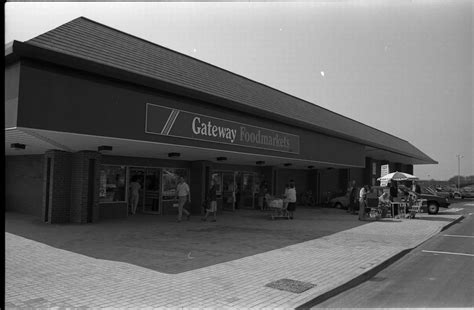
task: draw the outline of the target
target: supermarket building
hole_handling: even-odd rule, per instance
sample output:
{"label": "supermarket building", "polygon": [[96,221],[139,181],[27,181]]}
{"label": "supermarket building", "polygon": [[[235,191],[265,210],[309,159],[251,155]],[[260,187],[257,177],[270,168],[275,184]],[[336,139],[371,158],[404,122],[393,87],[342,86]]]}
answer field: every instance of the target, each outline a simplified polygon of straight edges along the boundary
{"label": "supermarket building", "polygon": [[139,211],[148,214],[175,214],[175,187],[178,176],[185,176],[191,189],[191,211],[198,215],[212,179],[218,183],[218,205],[221,210],[233,211],[237,208],[256,208],[263,191],[279,196],[290,179],[294,180],[299,193],[312,191],[317,202],[323,202],[329,194],[345,190],[351,179],[359,184],[375,184],[383,165],[389,165],[391,171],[413,172],[413,165],[437,163],[428,156],[406,141],[267,86],[190,57],[81,17],[25,42],[15,41],[5,47],[5,103],[6,209],[35,215],[48,223],[74,222],[81,223],[96,222],[102,218],[128,217],[129,184],[134,179],[141,183]]}

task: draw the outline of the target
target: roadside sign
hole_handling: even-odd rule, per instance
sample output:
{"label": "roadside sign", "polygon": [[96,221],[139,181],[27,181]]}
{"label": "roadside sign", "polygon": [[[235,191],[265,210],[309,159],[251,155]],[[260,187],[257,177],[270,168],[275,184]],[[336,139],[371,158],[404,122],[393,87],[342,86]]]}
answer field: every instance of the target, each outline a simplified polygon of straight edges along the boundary
{"label": "roadside sign", "polygon": [[[387,164],[383,165],[381,165],[381,178],[389,173],[389,165]],[[386,187],[388,183],[388,181],[386,180],[381,180],[380,182],[380,186],[382,187]]]}

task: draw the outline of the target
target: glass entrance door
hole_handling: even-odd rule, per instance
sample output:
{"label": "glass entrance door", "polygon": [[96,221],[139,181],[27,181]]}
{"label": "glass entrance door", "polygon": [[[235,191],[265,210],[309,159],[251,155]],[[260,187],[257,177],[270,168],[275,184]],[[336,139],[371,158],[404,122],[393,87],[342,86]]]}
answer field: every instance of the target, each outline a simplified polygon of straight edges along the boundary
{"label": "glass entrance door", "polygon": [[242,208],[253,209],[255,205],[254,203],[256,190],[256,174],[249,172],[235,172],[235,208]]}
{"label": "glass entrance door", "polygon": [[144,196],[143,211],[144,213],[161,214],[160,190],[161,186],[160,182],[161,180],[161,169],[155,168],[147,168],[145,177],[144,186]]}
{"label": "glass entrance door", "polygon": [[235,207],[234,202],[235,202],[234,183],[234,173],[232,172],[223,172],[222,175],[222,197],[223,201],[222,204],[222,208],[225,210],[229,210],[234,211]]}
{"label": "glass entrance door", "polygon": [[[160,199],[161,179],[161,169],[157,168],[145,168],[131,167],[129,175],[130,177],[129,184],[134,181],[138,182],[141,186],[139,190],[139,196],[137,208],[137,212],[156,214],[161,214],[161,203]],[[131,198],[130,187],[128,189],[129,193],[128,197]],[[129,211],[131,208],[131,201],[129,201]]]}
{"label": "glass entrance door", "polygon": [[243,208],[252,209],[256,206],[254,201],[258,190],[258,181],[255,173],[249,172],[216,171],[211,174],[211,178],[215,183],[217,187],[217,192],[218,208],[225,210],[229,210],[233,211],[236,209]]}
{"label": "glass entrance door", "polygon": [[255,185],[255,181],[254,174],[252,173],[242,173],[242,179],[241,198],[242,202],[241,203],[243,207],[250,208],[254,209],[254,199]]}

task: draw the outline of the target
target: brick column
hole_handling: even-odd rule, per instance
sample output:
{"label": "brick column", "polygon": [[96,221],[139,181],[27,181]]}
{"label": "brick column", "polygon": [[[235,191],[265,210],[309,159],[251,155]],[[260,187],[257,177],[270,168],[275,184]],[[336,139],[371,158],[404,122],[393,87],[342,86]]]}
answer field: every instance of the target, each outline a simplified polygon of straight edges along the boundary
{"label": "brick column", "polygon": [[101,155],[100,153],[93,151],[80,151],[72,155],[71,194],[71,200],[70,221],[76,223],[83,223],[94,222],[99,219],[99,171]]}
{"label": "brick column", "polygon": [[50,223],[64,223],[69,221],[70,212],[71,190],[70,192],[71,180],[71,153],[58,150],[50,150],[45,153],[44,158],[43,191],[43,204],[42,213],[44,221]]}
{"label": "brick column", "polygon": [[190,180],[187,181],[190,187],[191,197],[191,208],[190,212],[195,215],[201,214],[202,210],[201,205],[205,198],[206,184],[210,180],[206,180],[206,168],[210,167],[210,162],[206,161],[195,161],[191,163]]}

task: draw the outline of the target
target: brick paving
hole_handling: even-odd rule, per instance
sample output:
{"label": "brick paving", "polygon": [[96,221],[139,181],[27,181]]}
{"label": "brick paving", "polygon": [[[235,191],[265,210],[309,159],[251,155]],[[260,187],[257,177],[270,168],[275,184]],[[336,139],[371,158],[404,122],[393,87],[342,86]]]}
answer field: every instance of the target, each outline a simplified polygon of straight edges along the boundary
{"label": "brick paving", "polygon": [[[6,286],[5,305],[7,309],[20,308],[217,308],[294,308],[348,282],[377,266],[400,252],[415,247],[441,231],[443,227],[461,216],[456,215],[426,216],[422,219],[374,222],[327,236],[254,255],[177,274],[168,274],[126,263],[92,258],[87,256],[56,248],[6,232],[5,274]],[[281,279],[288,279],[311,283],[317,286],[298,294],[264,286],[269,283]]]}

